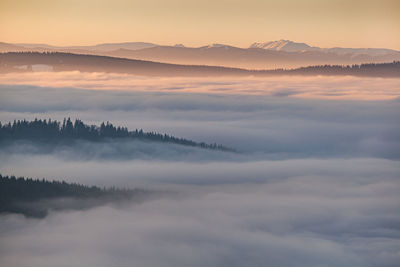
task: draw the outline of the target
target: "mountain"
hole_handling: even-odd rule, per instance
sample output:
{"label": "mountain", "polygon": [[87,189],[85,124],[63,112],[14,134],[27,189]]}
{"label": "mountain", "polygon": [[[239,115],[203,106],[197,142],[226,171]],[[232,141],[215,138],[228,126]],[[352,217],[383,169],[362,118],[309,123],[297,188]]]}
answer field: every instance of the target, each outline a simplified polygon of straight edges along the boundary
{"label": "mountain", "polygon": [[0,43],[0,52],[18,52],[27,51],[30,50],[25,47],[12,44],[1,42]]}
{"label": "mountain", "polygon": [[[70,53],[50,52],[41,53],[37,52],[10,52],[0,54],[0,73],[15,72],[44,71],[70,71],[93,72],[106,72],[123,73],[146,76],[199,77],[243,76],[266,76],[289,75],[347,75],[377,77],[400,77],[400,61],[393,61],[392,63],[366,64],[348,66],[336,65],[321,65],[290,69],[260,70],[253,70],[215,66],[184,65],[164,63],[105,56],[74,54]],[[221,46],[217,48],[210,48],[224,51],[230,51]],[[168,49],[180,49],[170,47]]]}
{"label": "mountain", "polygon": [[15,44],[20,47],[35,49],[35,48],[44,49],[48,49],[52,51],[64,50],[65,51],[77,50],[90,51],[100,51],[104,52],[111,51],[119,49],[123,49],[136,50],[153,47],[157,46],[156,44],[144,42],[126,42],[122,43],[106,43],[89,46],[56,46],[44,44]]}
{"label": "mountain", "polygon": [[103,51],[103,52],[116,50],[119,49],[137,50],[154,47],[159,46],[157,45],[152,43],[142,42],[127,42],[123,43],[108,43],[100,44],[92,46],[82,46],[70,47],[70,48],[98,51]]}
{"label": "mountain", "polygon": [[287,40],[280,40],[263,43],[254,43],[248,48],[241,48],[219,43],[198,47],[186,47],[181,44],[173,46],[163,46],[151,43],[135,42],[102,44],[91,46],[71,46],[59,47],[42,44],[17,44],[17,45],[2,43],[0,45],[0,52],[19,51],[56,52],[117,57],[148,61],[152,61],[176,64],[195,65],[206,65],[236,68],[257,69],[294,68],[306,66],[330,64],[339,65],[348,65],[368,63],[380,63],[396,61],[400,60],[400,51],[388,49],[372,48],[322,48],[316,47],[303,43],[299,43]]}
{"label": "mountain", "polygon": [[[330,64],[347,65],[367,63],[377,63],[390,62],[396,60],[400,60],[400,52],[392,50],[383,51],[375,49],[356,49],[347,51],[346,48],[340,49],[336,48],[324,50],[305,45],[296,45],[287,43],[286,45],[276,45],[274,49],[265,49],[254,46],[246,49],[227,45],[215,44],[197,48],[183,47],[159,46],[132,51],[133,50],[123,50],[111,51],[103,54],[109,56],[143,60],[147,60],[177,64],[221,66],[239,68],[256,69],[293,68],[305,66]],[[303,49],[299,50],[293,51],[296,49]]]}
{"label": "mountain", "polygon": [[329,48],[323,48],[311,46],[305,43],[300,43],[282,39],[282,40],[268,42],[262,43],[254,43],[248,48],[259,48],[267,50],[278,51],[295,52],[316,51],[328,53],[335,53],[339,55],[343,55],[347,54],[358,55],[381,56],[394,54],[398,54],[400,52],[395,50],[390,49],[378,48],[343,48],[339,47]]}
{"label": "mountain", "polygon": [[321,49],[317,47],[312,47],[304,43],[299,43],[293,42],[289,40],[280,40],[278,41],[274,41],[263,43],[254,43],[248,48],[259,48],[268,50],[279,51],[293,52],[310,51],[318,51]]}
{"label": "mountain", "polygon": [[[115,51],[111,51],[103,54],[108,56],[142,60],[146,60],[169,63],[175,64],[196,65],[202,65],[219,66],[239,68],[245,68],[249,67],[248,62],[252,62],[258,58],[258,56],[248,50],[227,45],[213,44],[196,48],[187,47],[159,46],[135,51],[122,49]],[[266,64],[260,67],[264,69],[264,66],[269,64]]]}
{"label": "mountain", "polygon": [[398,51],[389,49],[381,48],[346,48],[334,47],[336,48],[332,48],[322,49],[322,51],[326,51],[339,54],[340,55],[348,54],[357,55],[362,55],[379,56],[392,55],[396,55],[400,52]]}
{"label": "mountain", "polygon": [[174,47],[178,47],[182,48],[186,47],[182,44],[175,44]]}
{"label": "mountain", "polygon": [[103,72],[126,73],[137,75],[150,76],[218,76],[222,76],[251,75],[253,72],[244,69],[213,66],[185,65],[173,64],[123,58],[105,56],[77,54],[58,52],[11,52],[0,54],[0,73],[13,72],[35,71],[35,67],[44,65],[48,67],[47,69],[54,71],[72,71],[77,70],[83,72]]}
{"label": "mountain", "polygon": [[211,44],[204,46],[200,47],[200,49],[205,49],[220,48],[226,49],[235,48],[235,47],[228,45],[216,43],[212,44]]}

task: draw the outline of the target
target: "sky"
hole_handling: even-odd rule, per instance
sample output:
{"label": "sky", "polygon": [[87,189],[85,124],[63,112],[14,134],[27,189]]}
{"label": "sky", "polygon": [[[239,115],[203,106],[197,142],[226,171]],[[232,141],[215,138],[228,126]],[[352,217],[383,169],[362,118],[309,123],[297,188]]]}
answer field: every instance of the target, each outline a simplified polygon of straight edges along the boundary
{"label": "sky", "polygon": [[225,43],[247,48],[251,43],[283,39],[309,43],[311,45],[323,47],[380,47],[400,50],[400,2],[396,0],[279,0],[212,0],[197,1],[193,0],[111,0],[0,0],[0,34],[2,42],[21,43],[44,43],[56,45],[86,45],[109,42],[144,41],[167,45],[182,43],[188,46],[199,46],[211,43]]}

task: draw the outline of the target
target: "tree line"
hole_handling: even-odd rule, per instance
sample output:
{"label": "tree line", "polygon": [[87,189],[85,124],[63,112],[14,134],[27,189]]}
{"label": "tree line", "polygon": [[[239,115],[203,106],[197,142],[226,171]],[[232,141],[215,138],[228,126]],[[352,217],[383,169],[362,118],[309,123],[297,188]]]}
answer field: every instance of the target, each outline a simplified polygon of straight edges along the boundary
{"label": "tree line", "polygon": [[42,141],[48,142],[69,141],[76,139],[81,139],[91,141],[99,141],[107,139],[135,139],[160,142],[170,143],[216,150],[233,151],[233,150],[222,145],[212,144],[207,144],[203,142],[198,143],[194,141],[182,138],[178,138],[167,134],[162,134],[154,132],[145,132],[141,129],[137,129],[133,131],[129,131],[126,127],[115,126],[109,122],[102,122],[100,126],[92,125],[87,125],[77,118],[74,122],[69,118],[65,118],[62,122],[56,120],[36,119],[32,121],[22,120],[14,120],[14,122],[9,122],[3,125],[0,121],[0,141],[19,140]]}
{"label": "tree line", "polygon": [[[107,202],[141,197],[149,192],[138,189],[119,189],[114,187],[106,188],[102,188],[95,186],[90,186],[74,183],[68,183],[64,181],[50,181],[43,179],[38,179],[10,176],[2,176],[0,173],[0,213],[19,213],[29,217],[43,217],[47,215],[48,210],[53,209],[78,209],[87,208]],[[76,201],[64,202],[60,205],[54,200],[60,198],[68,198]]]}
{"label": "tree line", "polygon": [[289,74],[312,75],[341,75],[364,76],[368,76],[372,77],[376,76],[381,77],[400,77],[400,61],[394,61],[389,63],[370,63],[347,65],[321,65],[302,67],[296,69],[286,70],[275,70],[278,72]]}
{"label": "tree line", "polygon": [[[289,69],[251,70],[236,68],[213,66],[191,65],[184,65],[164,63],[113,57],[94,55],[88,55],[58,52],[9,52],[5,53],[0,53],[0,72],[17,72],[32,71],[30,65],[43,64],[52,66],[54,71],[68,71],[77,70],[87,72],[105,72],[128,73],[137,75],[164,76],[222,76],[226,75],[231,76],[265,76],[288,75],[343,75],[379,77],[400,77],[400,61],[396,61],[385,63],[371,63],[348,65],[318,65]],[[28,69],[24,70],[16,67],[26,65]]]}

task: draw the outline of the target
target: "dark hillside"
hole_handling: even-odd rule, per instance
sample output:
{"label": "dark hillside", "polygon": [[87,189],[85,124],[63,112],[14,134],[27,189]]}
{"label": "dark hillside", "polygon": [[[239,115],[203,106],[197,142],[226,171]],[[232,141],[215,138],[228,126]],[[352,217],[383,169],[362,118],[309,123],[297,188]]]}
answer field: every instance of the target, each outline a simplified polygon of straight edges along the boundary
{"label": "dark hillside", "polygon": [[32,71],[32,65],[46,65],[51,67],[55,71],[107,72],[120,73],[147,76],[168,76],[181,77],[179,76],[198,77],[243,76],[268,76],[291,75],[304,75],[308,76],[315,75],[344,75],[376,77],[400,77],[400,61],[395,61],[388,63],[376,63],[356,65],[321,65],[290,69],[258,70],[249,70],[245,69],[213,66],[197,65],[184,65],[163,63],[148,61],[123,58],[104,56],[78,54],[55,52],[10,52],[0,54],[0,73]]}
{"label": "dark hillside", "polygon": [[20,120],[7,123],[3,125],[0,122],[0,145],[6,145],[14,141],[21,140],[26,140],[34,142],[45,143],[48,145],[61,143],[68,144],[75,140],[85,140],[95,142],[100,142],[109,139],[123,139],[127,140],[131,139],[155,142],[172,143],[186,146],[197,147],[207,149],[226,151],[235,151],[232,149],[216,144],[207,144],[203,142],[199,143],[191,140],[153,132],[145,132],[141,129],[133,131],[129,131],[126,127],[116,127],[112,124],[103,122],[100,126],[92,125],[87,125],[77,118],[74,122],[69,118],[61,122],[49,119],[47,120],[36,119],[33,121]]}
{"label": "dark hillside", "polygon": [[64,181],[51,181],[27,178],[10,176],[2,176],[0,173],[0,213],[19,213],[29,217],[36,217],[40,218],[45,217],[50,210],[73,209],[85,209],[111,202],[131,200],[139,201],[151,193],[146,191],[137,189],[132,190],[128,189],[105,188],[101,188],[94,186],[87,186],[79,184],[71,184]]}

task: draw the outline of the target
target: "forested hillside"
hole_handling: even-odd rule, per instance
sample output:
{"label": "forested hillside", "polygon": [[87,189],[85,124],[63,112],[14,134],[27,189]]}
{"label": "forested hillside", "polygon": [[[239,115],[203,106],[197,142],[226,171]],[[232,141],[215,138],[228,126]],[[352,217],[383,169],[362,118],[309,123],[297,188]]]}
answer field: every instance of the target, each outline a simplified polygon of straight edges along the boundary
{"label": "forested hillside", "polygon": [[252,70],[248,69],[201,65],[186,65],[163,63],[150,61],[104,56],[78,54],[57,52],[10,52],[6,53],[0,53],[0,73],[15,72],[28,72],[33,71],[32,66],[47,66],[53,71],[67,71],[125,73],[134,75],[155,76],[167,76],[180,77],[187,76],[191,77],[232,76],[269,76],[292,75],[345,75],[375,77],[400,77],[400,61],[395,61],[384,63],[380,63],[344,65],[319,65],[300,68],[286,69]]}
{"label": "forested hillside", "polygon": [[87,125],[77,118],[73,123],[70,118],[64,119],[62,123],[56,120],[36,119],[32,121],[20,120],[7,123],[3,125],[0,122],[0,145],[5,144],[11,141],[22,140],[26,140],[36,142],[44,142],[48,144],[54,144],[62,142],[70,142],[74,140],[86,140],[96,142],[102,141],[108,139],[127,139],[171,143],[188,146],[225,151],[232,151],[234,150],[221,145],[213,144],[207,144],[203,142],[199,143],[191,140],[153,132],[144,132],[141,128],[134,131],[130,131],[125,127],[117,127],[109,122],[103,123],[99,126],[93,125]]}
{"label": "forested hillside", "polygon": [[146,191],[137,189],[132,190],[130,189],[102,188],[94,186],[88,186],[72,183],[67,183],[64,181],[51,181],[27,178],[21,177],[17,178],[13,176],[2,176],[0,173],[0,213],[19,213],[29,217],[42,217],[46,216],[49,210],[72,209],[85,209],[105,203],[133,199],[138,201],[150,193]]}

